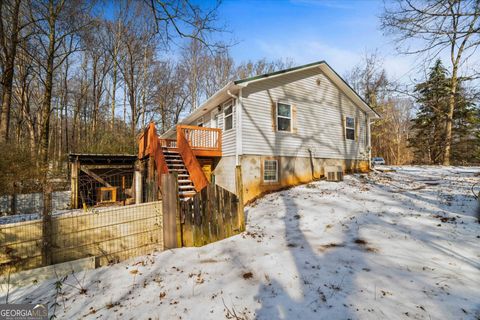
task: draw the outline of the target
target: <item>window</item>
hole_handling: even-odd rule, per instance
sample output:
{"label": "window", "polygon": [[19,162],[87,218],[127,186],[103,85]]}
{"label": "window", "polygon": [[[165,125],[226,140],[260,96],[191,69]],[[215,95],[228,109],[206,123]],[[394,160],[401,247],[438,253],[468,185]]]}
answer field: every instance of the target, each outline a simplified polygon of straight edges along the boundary
{"label": "window", "polygon": [[200,117],[197,122],[197,126],[202,127],[204,126],[204,118],[202,117]]}
{"label": "window", "polygon": [[345,135],[347,140],[355,140],[355,118],[351,117],[346,117],[345,120]]}
{"label": "window", "polygon": [[214,128],[219,128],[219,114],[217,113],[212,113],[211,118],[211,127]]}
{"label": "window", "polygon": [[291,105],[282,103],[277,103],[277,131],[291,131]]}
{"label": "window", "polygon": [[264,167],[263,178],[264,182],[277,182],[278,180],[278,164],[277,160],[264,160]]}
{"label": "window", "polygon": [[229,130],[233,128],[233,107],[231,101],[229,104],[225,105],[224,110],[224,131]]}

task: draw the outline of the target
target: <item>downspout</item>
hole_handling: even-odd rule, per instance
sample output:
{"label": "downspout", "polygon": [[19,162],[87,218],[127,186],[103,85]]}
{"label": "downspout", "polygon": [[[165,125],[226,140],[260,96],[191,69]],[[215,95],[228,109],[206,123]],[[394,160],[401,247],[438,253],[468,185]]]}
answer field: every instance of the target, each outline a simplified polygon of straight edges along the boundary
{"label": "downspout", "polygon": [[366,120],[367,122],[367,133],[368,153],[368,158],[369,170],[371,170],[371,160],[372,156],[371,151],[372,150],[371,145],[371,124],[372,124],[371,120],[369,116],[368,115]]}
{"label": "downspout", "polygon": [[[230,92],[230,90],[227,90],[227,94],[231,97],[235,99],[236,103],[235,104],[235,164],[239,166],[239,155],[241,152],[241,105],[239,96],[235,95]],[[240,97],[241,95],[241,90],[240,92]]]}

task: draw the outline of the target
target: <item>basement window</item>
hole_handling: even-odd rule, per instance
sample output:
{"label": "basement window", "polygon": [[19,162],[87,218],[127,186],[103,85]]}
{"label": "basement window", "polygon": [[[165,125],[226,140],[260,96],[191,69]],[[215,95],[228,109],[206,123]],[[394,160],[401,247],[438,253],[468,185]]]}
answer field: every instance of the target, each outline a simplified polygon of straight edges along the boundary
{"label": "basement window", "polygon": [[231,101],[229,104],[225,105],[224,110],[224,129],[225,131],[229,130],[233,128],[233,107]]}
{"label": "basement window", "polygon": [[264,160],[264,165],[263,178],[264,182],[277,182],[278,180],[278,161],[276,160]]}
{"label": "basement window", "polygon": [[291,105],[282,103],[277,103],[277,130],[280,131],[285,131],[290,132],[291,130]]}
{"label": "basement window", "polygon": [[355,118],[353,117],[346,117],[345,120],[345,136],[347,140],[355,140]]}

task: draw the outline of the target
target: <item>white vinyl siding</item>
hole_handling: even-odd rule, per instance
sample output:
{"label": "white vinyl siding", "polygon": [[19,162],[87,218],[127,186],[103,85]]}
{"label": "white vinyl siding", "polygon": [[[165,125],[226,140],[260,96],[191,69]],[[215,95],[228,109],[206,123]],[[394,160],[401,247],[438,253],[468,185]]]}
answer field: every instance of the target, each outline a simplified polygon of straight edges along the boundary
{"label": "white vinyl siding", "polygon": [[[364,159],[366,150],[366,114],[359,108],[326,76],[317,68],[315,68],[268,79],[250,84],[242,90],[242,104],[243,108],[242,117],[243,154],[310,157],[310,155],[319,158],[350,159]],[[289,104],[296,107],[295,118],[291,121],[295,128],[295,133],[286,135],[279,132],[272,123],[272,104],[280,102]],[[357,140],[345,140],[344,121],[346,116],[354,117],[358,123],[356,130]]]}

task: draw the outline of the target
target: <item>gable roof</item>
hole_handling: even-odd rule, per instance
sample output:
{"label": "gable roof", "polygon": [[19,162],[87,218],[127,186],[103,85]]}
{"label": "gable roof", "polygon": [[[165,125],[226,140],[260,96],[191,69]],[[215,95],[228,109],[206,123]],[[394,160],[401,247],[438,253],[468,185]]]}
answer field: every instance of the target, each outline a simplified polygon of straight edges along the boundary
{"label": "gable roof", "polygon": [[[319,67],[337,86],[345,94],[359,107],[363,110],[370,116],[377,119],[380,118],[379,114],[371,108],[365,100],[325,61],[319,61],[282,70],[243,79],[236,80],[230,82],[210,97],[201,105],[186,117],[178,123],[181,124],[188,124],[193,120],[209,112],[230,97],[235,96],[238,92],[240,88],[245,87],[252,83],[269,79],[291,73]],[[164,137],[171,135],[176,127],[172,127],[161,136]]]}
{"label": "gable roof", "polygon": [[233,83],[237,85],[247,85],[250,83],[255,82],[290,73],[318,67],[327,74],[336,85],[349,97],[361,108],[369,115],[375,118],[380,118],[379,114],[368,105],[368,103],[345,81],[325,60],[319,61],[286,69],[274,72],[234,81]]}
{"label": "gable roof", "polygon": [[278,75],[304,69],[322,64],[323,63],[327,63],[323,60],[321,61],[315,62],[290,68],[273,72],[255,76],[243,79],[235,80],[234,82],[235,84],[239,84],[267,78]]}

